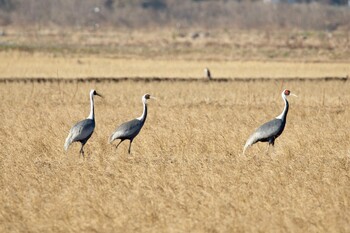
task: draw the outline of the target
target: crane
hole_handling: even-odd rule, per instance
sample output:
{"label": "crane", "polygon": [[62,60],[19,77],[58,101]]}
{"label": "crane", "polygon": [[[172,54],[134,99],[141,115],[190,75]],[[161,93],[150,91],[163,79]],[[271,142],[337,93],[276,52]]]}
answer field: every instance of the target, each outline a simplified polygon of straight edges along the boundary
{"label": "crane", "polygon": [[289,108],[289,104],[287,98],[288,95],[296,96],[295,94],[291,94],[290,90],[285,89],[281,94],[283,101],[284,99],[285,105],[282,113],[274,119],[262,125],[253,132],[248,139],[244,147],[243,154],[244,154],[247,148],[251,146],[257,142],[268,142],[270,147],[270,145],[274,146],[275,139],[281,135],[285,127],[286,123],[286,119],[288,112]]}
{"label": "crane", "polygon": [[137,118],[122,124],[118,127],[116,129],[111,135],[109,139],[110,144],[111,143],[115,140],[118,139],[122,140],[117,144],[116,149],[117,149],[120,144],[125,140],[129,140],[130,142],[128,152],[130,155],[131,151],[131,145],[134,139],[139,133],[143,126],[146,120],[147,114],[147,100],[151,99],[151,98],[155,99],[155,97],[154,97],[149,94],[145,94],[142,98],[143,106],[143,112],[141,116]]}
{"label": "crane", "polygon": [[208,68],[205,68],[204,71],[205,77],[209,80],[211,80],[212,79],[210,71]]}
{"label": "crane", "polygon": [[101,97],[103,97],[94,90],[90,90],[90,112],[89,116],[85,119],[77,123],[71,128],[68,136],[66,139],[64,146],[65,151],[67,151],[72,142],[80,142],[81,144],[81,148],[79,153],[84,157],[84,152],[83,148],[84,146],[91,136],[93,132],[95,127],[94,110],[94,95],[96,95]]}

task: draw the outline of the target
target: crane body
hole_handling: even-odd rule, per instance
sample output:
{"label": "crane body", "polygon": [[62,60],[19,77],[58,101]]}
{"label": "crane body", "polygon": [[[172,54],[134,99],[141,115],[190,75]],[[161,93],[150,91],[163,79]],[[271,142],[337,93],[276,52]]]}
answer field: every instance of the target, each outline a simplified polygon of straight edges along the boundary
{"label": "crane body", "polygon": [[243,154],[244,154],[247,148],[258,142],[268,142],[270,147],[270,145],[274,146],[275,141],[282,133],[284,129],[286,124],[286,120],[289,108],[289,104],[287,98],[287,96],[292,95],[297,96],[293,94],[291,94],[289,90],[284,90],[281,95],[283,100],[284,100],[285,104],[284,108],[281,114],[274,119],[270,121],[265,123],[256,129],[250,136],[246,142],[246,143],[243,150]]}
{"label": "crane body", "polygon": [[74,142],[80,142],[81,144],[80,155],[81,153],[84,157],[84,152],[83,148],[86,143],[92,135],[95,127],[94,110],[94,97],[92,96],[96,95],[101,97],[103,97],[94,90],[90,90],[90,112],[89,116],[85,119],[77,123],[71,128],[68,136],[65,141],[64,148],[67,151],[70,145]]}
{"label": "crane body", "polygon": [[145,94],[142,98],[143,106],[143,114],[139,117],[130,121],[124,123],[117,127],[115,131],[110,135],[109,142],[111,143],[115,140],[120,139],[121,141],[117,144],[116,148],[125,140],[129,140],[130,142],[128,152],[130,155],[131,151],[131,146],[134,139],[139,133],[141,130],[146,120],[147,116],[147,100],[155,97],[151,97],[149,94]]}

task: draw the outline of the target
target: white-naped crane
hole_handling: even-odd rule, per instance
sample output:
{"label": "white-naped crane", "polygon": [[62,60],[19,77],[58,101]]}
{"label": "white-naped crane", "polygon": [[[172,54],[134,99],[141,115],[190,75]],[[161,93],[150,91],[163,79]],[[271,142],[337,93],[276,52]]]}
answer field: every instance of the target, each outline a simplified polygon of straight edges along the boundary
{"label": "white-naped crane", "polygon": [[289,104],[287,98],[287,96],[291,95],[296,96],[286,89],[282,92],[281,96],[284,101],[285,105],[282,113],[274,119],[262,125],[253,132],[248,139],[244,147],[243,154],[244,154],[247,148],[256,143],[260,141],[261,142],[268,142],[270,147],[270,145],[274,146],[274,143],[277,137],[279,137],[282,133],[284,129],[286,124],[286,120],[289,108]]}
{"label": "white-naped crane", "polygon": [[64,145],[64,149],[67,151],[72,142],[80,142],[81,144],[80,155],[81,153],[84,158],[84,152],[83,148],[86,143],[89,139],[93,133],[95,127],[94,110],[94,95],[96,95],[101,97],[103,97],[94,90],[90,90],[90,112],[89,116],[85,119],[75,124],[70,130],[68,137],[67,137]]}
{"label": "white-naped crane", "polygon": [[143,126],[146,120],[147,114],[147,100],[151,99],[151,98],[155,99],[154,97],[149,94],[145,94],[142,98],[143,106],[143,112],[141,116],[137,118],[122,124],[118,127],[116,129],[111,135],[109,139],[110,144],[111,143],[115,140],[118,139],[122,140],[116,145],[116,150],[120,144],[125,140],[129,140],[130,142],[128,152],[130,155],[131,151],[131,145],[134,139],[139,133]]}
{"label": "white-naped crane", "polygon": [[204,71],[204,73],[207,79],[210,80],[212,79],[211,73],[209,69],[207,68],[205,68]]}

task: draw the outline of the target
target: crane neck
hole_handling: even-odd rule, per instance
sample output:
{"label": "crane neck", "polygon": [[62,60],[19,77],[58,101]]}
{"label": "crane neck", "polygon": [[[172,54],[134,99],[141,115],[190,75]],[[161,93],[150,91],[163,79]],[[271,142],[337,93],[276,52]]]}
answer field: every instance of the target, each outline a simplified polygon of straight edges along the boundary
{"label": "crane neck", "polygon": [[280,119],[284,121],[286,120],[287,115],[289,108],[289,104],[287,100],[287,97],[283,94],[282,93],[282,97],[285,103],[284,109],[282,113],[278,116],[277,115],[276,119]]}
{"label": "crane neck", "polygon": [[87,119],[91,119],[94,120],[94,102],[93,93],[90,93],[90,113]]}
{"label": "crane neck", "polygon": [[140,120],[143,124],[145,122],[147,115],[147,103],[145,99],[143,101],[143,112],[141,116],[136,119]]}

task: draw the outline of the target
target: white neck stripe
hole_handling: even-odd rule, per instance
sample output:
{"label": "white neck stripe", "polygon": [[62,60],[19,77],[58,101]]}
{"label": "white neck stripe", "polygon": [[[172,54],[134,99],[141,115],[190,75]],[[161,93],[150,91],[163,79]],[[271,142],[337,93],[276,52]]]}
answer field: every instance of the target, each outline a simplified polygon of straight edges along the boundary
{"label": "white neck stripe", "polygon": [[93,94],[91,91],[90,96],[90,113],[87,119],[94,119],[94,101]]}
{"label": "white neck stripe", "polygon": [[284,115],[287,108],[287,100],[285,95],[283,94],[285,93],[282,93],[282,97],[285,103],[284,109],[280,115],[275,118],[278,119],[282,119]]}

